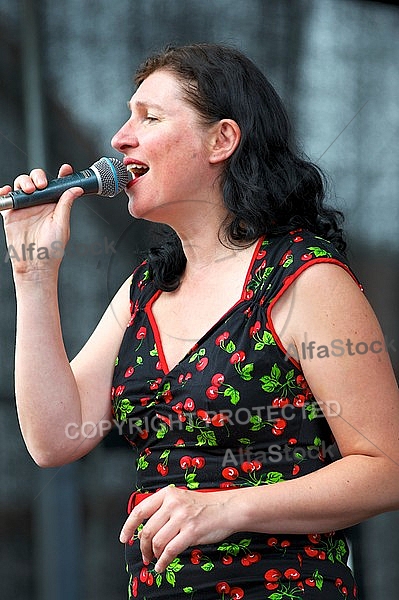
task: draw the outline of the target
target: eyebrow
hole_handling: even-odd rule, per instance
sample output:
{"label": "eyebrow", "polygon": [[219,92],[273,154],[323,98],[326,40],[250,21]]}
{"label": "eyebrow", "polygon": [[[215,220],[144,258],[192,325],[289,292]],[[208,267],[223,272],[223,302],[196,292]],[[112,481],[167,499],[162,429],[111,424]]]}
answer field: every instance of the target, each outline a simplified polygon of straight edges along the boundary
{"label": "eyebrow", "polygon": [[164,112],[164,108],[161,106],[157,104],[150,101],[148,102],[144,101],[140,101],[140,100],[132,102],[133,101],[129,100],[127,102],[127,107],[131,112],[134,106],[138,108],[153,108],[159,111],[160,111]]}

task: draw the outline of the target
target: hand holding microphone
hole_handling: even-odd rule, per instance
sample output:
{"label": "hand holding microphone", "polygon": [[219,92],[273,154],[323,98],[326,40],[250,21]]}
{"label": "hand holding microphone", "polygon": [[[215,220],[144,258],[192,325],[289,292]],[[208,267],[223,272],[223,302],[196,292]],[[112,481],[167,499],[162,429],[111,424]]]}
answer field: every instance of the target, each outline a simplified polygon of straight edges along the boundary
{"label": "hand holding microphone", "polygon": [[[116,159],[103,157],[86,170],[73,173],[70,165],[62,165],[58,178],[47,183],[45,172],[37,168],[28,175],[19,175],[14,183],[16,190],[12,191],[9,185],[0,188],[4,195],[0,196],[0,209],[3,213],[6,238],[9,255],[15,276],[39,271],[47,276],[57,271],[64,252],[50,253],[56,242],[57,248],[65,248],[69,239],[70,219],[70,212],[73,202],[81,194],[94,194],[109,197],[115,196],[127,186],[129,175],[124,165]],[[20,260],[24,255],[23,248],[30,246],[35,249],[41,248],[43,254],[52,260],[40,260],[36,257]],[[18,211],[17,209],[35,207],[37,210]],[[56,203],[54,207],[46,206],[51,203]],[[63,196],[64,192],[69,191],[73,192]]]}
{"label": "hand holding microphone", "polygon": [[94,194],[102,196],[111,197],[115,196],[126,187],[129,177],[128,173],[124,165],[118,159],[102,157],[89,168],[85,170],[74,173],[65,177],[60,177],[49,182],[47,186],[43,189],[37,189],[33,192],[29,194],[19,190],[11,192],[4,196],[0,197],[0,210],[17,209],[55,202],[59,199],[63,192],[73,187],[79,187],[83,189],[84,194]]}

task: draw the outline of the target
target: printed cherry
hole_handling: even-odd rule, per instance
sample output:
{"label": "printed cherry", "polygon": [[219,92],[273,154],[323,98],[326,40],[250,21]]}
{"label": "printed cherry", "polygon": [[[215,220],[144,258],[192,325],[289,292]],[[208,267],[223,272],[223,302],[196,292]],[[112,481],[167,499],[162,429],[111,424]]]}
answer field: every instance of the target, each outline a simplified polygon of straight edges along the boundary
{"label": "printed cherry", "polygon": [[205,458],[201,456],[197,457],[193,457],[192,460],[192,466],[197,468],[198,469],[202,469],[205,465]]}
{"label": "printed cherry", "polygon": [[301,394],[297,394],[294,399],[293,401],[293,405],[296,407],[303,407],[305,403],[306,397],[305,399],[305,395]]}
{"label": "printed cherry", "polygon": [[208,412],[202,409],[198,409],[196,412],[196,415],[202,420],[207,423],[210,423],[211,421]]}
{"label": "printed cherry", "polygon": [[241,350],[237,350],[239,351],[235,351],[230,358],[230,363],[232,364],[236,364],[244,361],[246,357],[245,353]]}
{"label": "printed cherry", "polygon": [[180,458],[180,467],[183,469],[187,469],[191,467],[192,465],[192,457],[188,456],[184,456]]}
{"label": "printed cherry", "polygon": [[300,466],[297,464],[295,464],[292,469],[292,475],[295,476],[300,472]]}
{"label": "printed cherry", "polygon": [[250,473],[254,471],[255,470],[255,466],[253,463],[253,462],[246,461],[242,463],[241,466],[242,471],[246,473]]}
{"label": "printed cherry", "polygon": [[185,411],[193,411],[195,407],[195,403],[193,399],[191,398],[187,398],[185,401],[183,406]]}
{"label": "printed cherry", "polygon": [[147,331],[146,327],[142,326],[137,332],[136,334],[136,338],[139,340],[144,339],[146,335]]}
{"label": "printed cherry", "polygon": [[277,569],[274,568],[270,569],[264,573],[264,579],[269,582],[274,583],[278,581],[282,576],[282,572]]}
{"label": "printed cherry", "polygon": [[196,565],[200,563],[203,552],[199,549],[193,549],[191,553],[190,560],[192,564],[196,564]]}
{"label": "printed cherry", "polygon": [[231,555],[224,555],[221,560],[222,564],[227,565],[231,564],[233,561],[233,556]]}
{"label": "printed cherry", "polygon": [[219,391],[218,393],[218,388],[215,386],[209,386],[206,391],[206,395],[209,399],[213,400],[217,398]]}
{"label": "printed cherry", "polygon": [[226,331],[224,332],[216,338],[215,343],[217,346],[221,346],[229,337],[230,336],[229,332]]}
{"label": "printed cherry", "polygon": [[244,596],[244,591],[242,588],[236,587],[234,587],[230,589],[230,598],[233,600],[241,600]]}
{"label": "printed cherry", "polygon": [[158,463],[156,468],[159,474],[164,477],[165,476],[168,474],[168,466],[161,463]]}
{"label": "printed cherry", "polygon": [[137,596],[138,590],[138,578],[137,576],[133,578],[131,587],[131,591],[134,598],[138,597]]}
{"label": "printed cherry", "polygon": [[272,400],[272,406],[275,407],[281,408],[290,403],[289,398],[285,397],[279,398],[281,397],[277,397]]}
{"label": "printed cherry", "polygon": [[208,364],[209,361],[207,357],[202,357],[196,364],[195,366],[196,370],[200,372],[204,370]]}
{"label": "printed cherry", "polygon": [[213,416],[211,420],[212,425],[216,427],[223,427],[229,420],[229,416],[222,413],[218,413]]}
{"label": "printed cherry", "polygon": [[225,378],[223,374],[221,373],[216,373],[212,378],[211,380],[212,386],[218,387],[223,384]]}
{"label": "printed cherry", "polygon": [[134,372],[134,370],[135,370],[133,366],[130,366],[125,372],[124,377],[127,378],[131,376]]}
{"label": "printed cherry", "polygon": [[225,479],[230,480],[235,480],[239,475],[239,474],[238,470],[234,467],[225,467],[222,471],[222,475]]}
{"label": "printed cherry", "polygon": [[230,591],[230,586],[227,582],[223,581],[221,581],[216,584],[216,589],[217,593],[222,594],[229,593]]}
{"label": "printed cherry", "polygon": [[310,557],[313,558],[317,557],[319,552],[316,548],[309,546],[305,546],[304,549],[305,554]]}
{"label": "printed cherry", "polygon": [[285,570],[284,575],[287,579],[292,580],[296,580],[300,578],[300,573],[294,568],[289,568]]}
{"label": "printed cherry", "polygon": [[273,537],[269,537],[267,541],[267,545],[270,547],[276,546],[278,542],[277,538]]}

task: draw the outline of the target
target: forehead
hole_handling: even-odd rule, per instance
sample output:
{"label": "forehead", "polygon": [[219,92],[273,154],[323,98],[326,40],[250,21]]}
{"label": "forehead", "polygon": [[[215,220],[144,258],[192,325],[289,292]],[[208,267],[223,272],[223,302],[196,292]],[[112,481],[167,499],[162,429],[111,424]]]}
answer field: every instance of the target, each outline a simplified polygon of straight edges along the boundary
{"label": "forehead", "polygon": [[185,104],[188,108],[188,104],[184,99],[181,84],[175,75],[166,71],[159,70],[149,75],[141,84],[131,98],[128,104],[131,110],[143,107],[154,107],[165,110],[172,108],[174,105]]}

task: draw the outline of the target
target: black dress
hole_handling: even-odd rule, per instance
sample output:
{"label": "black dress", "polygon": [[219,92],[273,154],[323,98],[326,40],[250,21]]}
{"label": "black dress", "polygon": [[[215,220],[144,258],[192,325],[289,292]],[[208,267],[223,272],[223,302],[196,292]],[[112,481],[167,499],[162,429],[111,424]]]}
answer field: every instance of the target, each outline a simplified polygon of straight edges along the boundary
{"label": "black dress", "polygon": [[[271,323],[270,314],[273,304],[303,270],[321,262],[330,262],[350,271],[332,244],[306,231],[297,230],[288,234],[257,242],[240,300],[201,338],[176,367],[168,370],[151,307],[161,292],[154,286],[144,262],[133,274],[131,293],[131,316],[116,363],[112,395],[113,411],[136,455],[137,491],[154,491],[170,483],[193,490],[268,485],[300,477],[321,468],[339,457],[330,429],[307,384],[298,359],[307,360],[306,352],[323,357],[332,352],[345,352],[345,347],[303,346],[300,358],[291,348],[284,348]],[[189,600],[223,600],[243,598],[247,600],[337,600],[357,598],[356,585],[347,563],[348,547],[342,532],[310,532],[307,536],[271,533],[239,532],[215,544],[190,547],[176,558],[162,574],[155,573],[154,564],[143,566],[137,538],[126,546],[127,569],[130,575],[129,598]],[[290,500],[287,496],[286,510],[290,511]]]}

